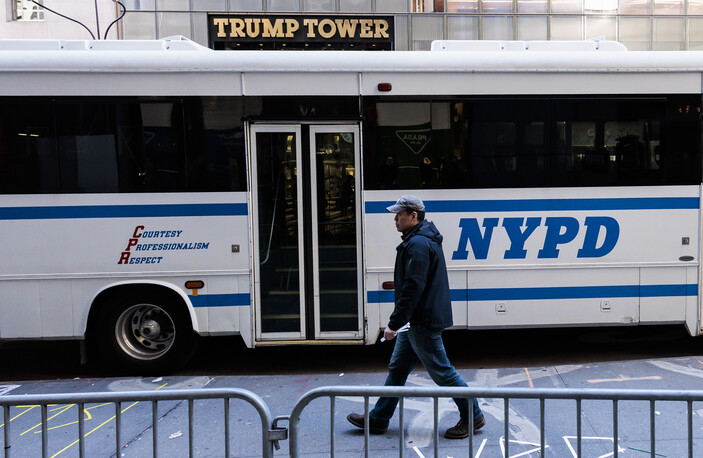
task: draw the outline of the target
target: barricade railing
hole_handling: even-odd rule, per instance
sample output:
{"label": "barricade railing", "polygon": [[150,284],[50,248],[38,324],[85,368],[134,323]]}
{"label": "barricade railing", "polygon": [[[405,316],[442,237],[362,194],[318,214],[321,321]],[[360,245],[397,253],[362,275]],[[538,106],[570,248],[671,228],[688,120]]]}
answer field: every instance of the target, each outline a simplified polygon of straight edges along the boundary
{"label": "barricade railing", "polygon": [[[88,404],[113,403],[115,407],[115,440],[116,456],[120,456],[122,447],[122,413],[121,404],[127,402],[152,402],[152,419],[151,423],[153,456],[157,457],[159,452],[158,413],[158,403],[166,401],[188,401],[188,426],[189,456],[194,456],[194,438],[193,401],[220,399],[224,402],[223,434],[224,456],[230,456],[230,400],[235,399],[246,402],[255,409],[261,419],[261,457],[273,457],[274,446],[278,449],[278,441],[287,439],[287,429],[277,428],[278,418],[273,419],[269,408],[259,396],[247,390],[232,388],[226,389],[202,389],[161,391],[109,392],[53,394],[49,395],[14,395],[0,396],[0,406],[3,410],[4,428],[4,457],[9,458],[12,453],[10,408],[20,406],[39,406],[41,410],[41,449],[42,457],[49,457],[48,421],[47,406],[58,404],[76,404],[78,408],[78,447],[80,457],[85,457],[85,419],[84,406]],[[22,450],[18,450],[17,456],[27,456]]]}
{"label": "barricade railing", "polygon": [[[656,414],[655,403],[659,401],[676,401],[685,402],[687,406],[687,454],[689,458],[694,458],[693,441],[693,402],[703,401],[703,390],[640,390],[507,388],[415,387],[363,387],[339,386],[337,387],[322,387],[314,389],[303,395],[294,407],[289,419],[289,450],[292,457],[300,457],[300,425],[302,412],[313,400],[321,398],[330,398],[330,455],[335,456],[335,408],[336,398],[362,397],[364,401],[365,428],[364,433],[364,454],[369,457],[369,401],[371,397],[398,397],[399,433],[399,456],[403,457],[404,441],[404,400],[408,398],[432,398],[434,417],[434,456],[439,456],[439,415],[438,402],[440,398],[467,398],[471,407],[473,398],[500,399],[504,401],[504,456],[509,456],[510,439],[509,431],[510,422],[509,407],[511,399],[530,399],[539,400],[540,456],[545,456],[545,400],[573,400],[576,404],[576,424],[577,456],[582,457],[582,401],[589,400],[612,401],[613,456],[617,458],[619,454],[618,433],[618,401],[649,401],[650,450],[648,452],[651,457],[660,456],[656,451],[655,418]],[[470,458],[474,456],[473,412],[470,406],[468,451]]]}
{"label": "barricade railing", "polygon": [[[114,420],[116,456],[125,445],[122,440],[122,402],[152,402],[151,418],[152,450],[155,458],[159,453],[158,403],[166,401],[187,401],[188,413],[188,444],[189,456],[194,456],[194,430],[193,401],[221,399],[224,403],[222,424],[223,456],[230,456],[231,427],[230,412],[230,401],[234,399],[243,401],[255,408],[261,423],[261,457],[272,457],[279,441],[290,437],[289,452],[292,457],[301,456],[301,414],[314,399],[330,398],[330,456],[335,455],[335,419],[337,398],[363,398],[366,427],[364,431],[364,454],[369,457],[369,399],[382,396],[399,398],[399,454],[402,458],[405,445],[404,429],[405,417],[405,399],[410,398],[429,398],[433,400],[433,432],[435,456],[439,456],[439,399],[452,398],[467,398],[470,406],[474,398],[503,400],[504,456],[510,456],[510,400],[527,399],[539,401],[540,456],[545,456],[545,402],[556,400],[575,401],[575,438],[577,442],[575,456],[582,457],[582,401],[609,401],[612,405],[612,423],[613,457],[619,457],[619,414],[618,403],[622,401],[645,401],[649,403],[649,456],[658,457],[656,439],[656,403],[665,401],[684,402],[686,406],[687,434],[687,457],[694,458],[693,402],[703,402],[703,390],[641,390],[529,388],[385,387],[336,386],[313,389],[302,396],[294,407],[289,417],[272,417],[269,408],[261,398],[250,391],[232,388],[224,389],[202,389],[166,391],[106,392],[73,394],[29,395],[14,395],[0,396],[0,407],[3,411],[4,429],[4,457],[9,458],[12,454],[10,409],[19,406],[39,406],[41,411],[41,457],[49,457],[49,420],[47,410],[50,405],[74,404],[78,406],[78,450],[81,457],[86,456],[85,447],[84,407],[89,404],[114,403],[116,413],[109,421]],[[474,457],[473,416],[470,408],[468,448],[469,456]],[[282,419],[289,422],[288,429],[277,426]],[[209,421],[219,422],[210,414]],[[24,451],[18,450],[19,456],[25,456]],[[246,441],[251,443],[253,438],[247,436]]]}

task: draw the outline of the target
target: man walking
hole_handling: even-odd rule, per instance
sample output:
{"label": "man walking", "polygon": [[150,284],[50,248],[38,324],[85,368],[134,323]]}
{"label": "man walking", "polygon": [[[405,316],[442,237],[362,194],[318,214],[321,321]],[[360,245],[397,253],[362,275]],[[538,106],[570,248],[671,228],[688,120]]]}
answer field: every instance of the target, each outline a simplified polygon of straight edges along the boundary
{"label": "man walking", "polygon": [[[407,195],[401,197],[395,204],[387,208],[388,212],[395,214],[396,229],[402,233],[402,242],[397,248],[394,274],[395,292],[395,306],[383,335],[386,340],[396,339],[385,386],[404,386],[409,374],[420,360],[435,383],[441,386],[468,386],[448,360],[442,340],[442,331],[453,324],[450,294],[446,265],[441,245],[443,237],[432,222],[425,221],[425,206],[417,196]],[[381,397],[369,415],[369,433],[374,434],[385,434],[399,398]],[[469,422],[468,402],[467,398],[454,398],[460,413],[460,421],[445,433],[445,438],[458,439],[469,437]],[[474,432],[485,425],[485,418],[475,398],[473,404]],[[355,426],[364,429],[364,416],[352,412],[346,419]],[[410,326],[406,332],[397,332],[408,322]]]}

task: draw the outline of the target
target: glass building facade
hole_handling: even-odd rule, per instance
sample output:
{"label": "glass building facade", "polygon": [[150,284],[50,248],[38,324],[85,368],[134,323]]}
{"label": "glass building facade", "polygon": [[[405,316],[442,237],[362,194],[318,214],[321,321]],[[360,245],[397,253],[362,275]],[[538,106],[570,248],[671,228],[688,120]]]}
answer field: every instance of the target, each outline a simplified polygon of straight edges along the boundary
{"label": "glass building facade", "polygon": [[703,0],[122,0],[129,10],[122,22],[121,36],[126,39],[151,39],[177,35],[182,35],[204,45],[208,45],[208,13],[264,14],[349,14],[376,14],[391,15],[395,18],[394,41],[396,50],[429,50],[431,41],[441,39],[480,40],[581,40],[598,37],[623,43],[631,50],[703,50]]}

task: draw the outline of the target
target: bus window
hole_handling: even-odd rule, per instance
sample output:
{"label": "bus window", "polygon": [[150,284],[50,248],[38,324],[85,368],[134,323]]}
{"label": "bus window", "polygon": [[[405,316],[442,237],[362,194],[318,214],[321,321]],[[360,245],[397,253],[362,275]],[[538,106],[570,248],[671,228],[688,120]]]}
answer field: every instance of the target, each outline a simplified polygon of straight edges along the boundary
{"label": "bus window", "polygon": [[553,99],[552,106],[554,125],[554,153],[551,171],[553,186],[619,186],[673,184],[693,184],[700,181],[699,153],[691,153],[699,149],[698,103],[692,103],[688,96],[672,96],[668,98],[636,99],[585,98],[581,99]]}
{"label": "bus window", "polygon": [[443,170],[457,162],[449,157],[452,150],[450,139],[451,114],[449,103],[437,102],[386,102],[374,104],[372,112],[367,112],[367,122],[376,118],[376,128],[368,130],[366,139],[368,147],[365,174],[368,189],[398,189],[433,188],[441,185]]}
{"label": "bus window", "polygon": [[188,141],[187,145],[188,191],[243,191],[247,190],[246,177],[246,163],[242,125],[243,112],[241,98],[237,97],[192,97],[184,100]]}
{"label": "bus window", "polygon": [[29,103],[25,101],[21,103],[0,103],[0,194],[23,194],[52,193],[58,191],[58,168],[53,118],[50,104],[44,103]]}
{"label": "bus window", "polygon": [[445,187],[483,188],[544,186],[546,178],[546,105],[544,100],[484,99],[485,100],[466,101],[455,104],[453,111],[452,141],[455,149],[454,158],[461,158],[460,162],[466,171],[466,176],[460,181],[455,180],[451,174],[445,174]]}
{"label": "bus window", "polygon": [[57,140],[61,186],[62,192],[118,192],[118,174],[113,110],[111,105],[102,103],[59,103],[54,106],[57,134]]}

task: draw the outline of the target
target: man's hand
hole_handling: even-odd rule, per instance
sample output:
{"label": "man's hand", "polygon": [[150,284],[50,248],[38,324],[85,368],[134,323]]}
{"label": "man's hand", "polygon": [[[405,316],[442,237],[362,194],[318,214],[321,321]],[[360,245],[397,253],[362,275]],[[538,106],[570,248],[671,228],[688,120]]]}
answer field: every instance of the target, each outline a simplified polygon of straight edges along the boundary
{"label": "man's hand", "polygon": [[386,327],[384,331],[384,337],[386,341],[389,341],[393,339],[397,336],[397,332],[393,330],[388,327]]}

